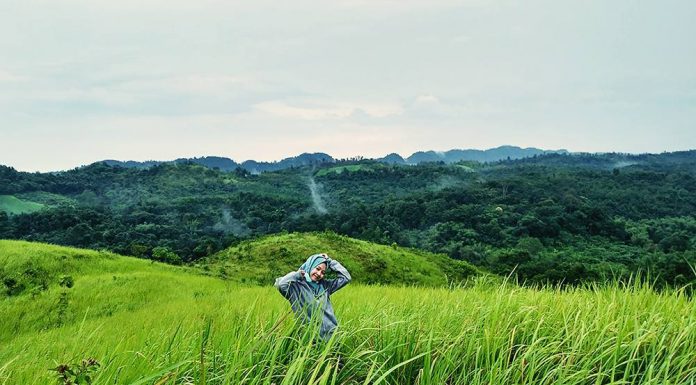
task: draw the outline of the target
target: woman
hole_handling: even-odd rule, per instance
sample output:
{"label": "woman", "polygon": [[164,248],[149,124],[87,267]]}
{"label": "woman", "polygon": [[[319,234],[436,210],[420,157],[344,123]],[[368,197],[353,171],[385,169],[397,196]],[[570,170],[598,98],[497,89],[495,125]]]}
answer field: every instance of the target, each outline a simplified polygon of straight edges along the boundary
{"label": "woman", "polygon": [[[274,285],[290,303],[292,309],[296,316],[305,322],[314,319],[321,323],[319,333],[322,339],[329,339],[337,326],[337,323],[330,300],[330,296],[350,282],[351,278],[350,274],[338,261],[330,259],[327,254],[316,254],[309,257],[298,271],[289,273],[283,277],[277,278]],[[334,271],[338,274],[336,279],[323,279],[326,271]]]}

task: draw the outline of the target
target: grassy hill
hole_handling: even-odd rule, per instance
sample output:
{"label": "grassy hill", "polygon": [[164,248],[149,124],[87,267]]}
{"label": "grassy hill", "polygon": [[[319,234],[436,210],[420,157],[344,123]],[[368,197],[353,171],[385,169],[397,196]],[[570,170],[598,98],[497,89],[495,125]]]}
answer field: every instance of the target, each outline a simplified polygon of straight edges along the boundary
{"label": "grassy hill", "polygon": [[19,334],[49,329],[82,320],[109,316],[123,310],[133,311],[157,301],[164,301],[177,296],[178,290],[190,291],[214,287],[221,288],[225,286],[220,280],[200,275],[190,268],[177,267],[135,258],[121,256],[111,253],[20,241],[0,240],[0,301],[5,302],[0,308],[0,343]]}
{"label": "grassy hill", "polygon": [[28,213],[40,210],[44,205],[39,203],[23,200],[16,197],[12,195],[0,195],[0,211],[4,211],[10,214],[15,214]]}
{"label": "grassy hill", "polygon": [[395,246],[386,246],[342,236],[331,232],[319,232],[315,233],[294,233],[268,236],[260,239],[242,242],[238,245],[222,251],[204,261],[199,265],[213,273],[236,281],[263,284],[272,284],[275,278],[298,269],[308,256],[317,253],[327,253],[331,257],[338,260],[351,272],[354,282],[370,284],[398,284],[432,286],[438,286],[461,282],[483,272],[466,262],[454,260],[442,254],[437,254]]}
{"label": "grassy hill", "polygon": [[[111,315],[123,310],[134,311],[154,302],[165,301],[186,292],[202,292],[209,289],[221,289],[233,283],[271,285],[276,277],[297,269],[309,254],[325,252],[342,262],[351,272],[356,283],[402,284],[430,286],[440,286],[461,281],[481,272],[464,262],[450,260],[447,256],[395,247],[382,246],[329,233],[299,233],[279,235],[242,243],[198,264],[199,269],[173,266],[136,258],[122,256],[112,253],[21,241],[0,240],[0,297],[12,305],[0,309],[0,342],[17,333],[41,330],[67,324],[83,318],[97,318]],[[71,300],[66,302],[60,297],[69,292]]]}

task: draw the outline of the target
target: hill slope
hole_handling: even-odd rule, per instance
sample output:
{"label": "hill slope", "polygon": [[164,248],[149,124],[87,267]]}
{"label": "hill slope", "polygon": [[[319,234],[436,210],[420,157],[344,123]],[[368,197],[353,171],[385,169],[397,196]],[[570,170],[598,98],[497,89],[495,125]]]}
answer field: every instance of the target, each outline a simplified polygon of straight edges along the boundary
{"label": "hill slope", "polygon": [[41,330],[48,330],[88,319],[108,317],[123,311],[132,311],[176,298],[188,292],[223,289],[226,284],[218,279],[202,276],[189,268],[176,267],[135,258],[122,256],[111,253],[20,241],[0,240],[0,343],[19,334]]}
{"label": "hill slope", "polygon": [[275,278],[297,269],[309,255],[323,252],[338,260],[351,272],[354,281],[359,283],[408,284],[432,286],[445,285],[450,282],[460,282],[471,276],[481,274],[480,270],[465,262],[453,260],[442,254],[437,254],[395,246],[391,247],[346,237],[330,232],[320,233],[296,233],[268,236],[257,240],[247,241],[222,251],[202,262],[202,266],[225,277],[242,282],[254,282],[264,284],[271,284]]}
{"label": "hill slope", "polygon": [[40,210],[43,206],[42,204],[34,202],[22,200],[12,195],[0,195],[0,211],[4,211],[10,214],[15,214],[28,213]]}

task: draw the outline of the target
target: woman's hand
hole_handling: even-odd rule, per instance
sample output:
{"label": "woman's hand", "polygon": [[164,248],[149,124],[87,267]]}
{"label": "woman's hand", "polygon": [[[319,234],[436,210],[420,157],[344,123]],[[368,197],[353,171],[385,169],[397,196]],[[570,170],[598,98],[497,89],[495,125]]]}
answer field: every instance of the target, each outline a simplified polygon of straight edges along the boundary
{"label": "woman's hand", "polygon": [[326,267],[327,271],[331,270],[330,267],[332,260],[326,253],[322,253],[321,255],[325,258],[326,262]]}

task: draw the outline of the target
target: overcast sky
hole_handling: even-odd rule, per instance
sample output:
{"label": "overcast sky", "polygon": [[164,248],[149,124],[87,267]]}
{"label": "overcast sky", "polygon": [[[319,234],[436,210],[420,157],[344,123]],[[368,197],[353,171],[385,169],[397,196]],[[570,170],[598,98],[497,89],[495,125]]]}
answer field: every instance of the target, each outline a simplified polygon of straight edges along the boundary
{"label": "overcast sky", "polygon": [[25,171],[67,169],[104,159],[141,160],[217,155],[234,159],[277,160],[304,152],[326,152],[336,157],[379,157],[395,151],[405,157],[418,150],[483,149],[505,144],[575,151],[663,152],[696,148],[696,1],[556,0],[541,1],[351,0],[310,1],[156,0],[1,0],[0,5],[0,163]]}

